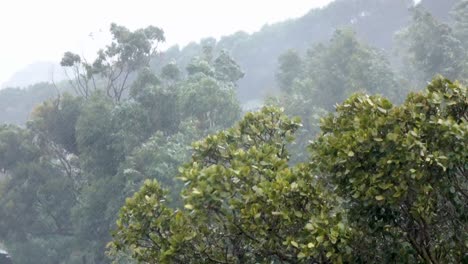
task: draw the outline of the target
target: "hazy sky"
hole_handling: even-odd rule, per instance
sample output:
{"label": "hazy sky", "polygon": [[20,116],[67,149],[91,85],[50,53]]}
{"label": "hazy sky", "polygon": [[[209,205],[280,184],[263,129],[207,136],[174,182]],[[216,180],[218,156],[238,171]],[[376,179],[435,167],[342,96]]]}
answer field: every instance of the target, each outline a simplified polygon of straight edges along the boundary
{"label": "hazy sky", "polygon": [[332,0],[175,0],[31,0],[0,0],[0,33],[2,37],[0,44],[0,84],[8,80],[13,73],[36,61],[59,61],[63,53],[68,50],[91,57],[96,49],[106,44],[108,40],[108,28],[112,21],[132,29],[153,25],[161,27],[165,30],[167,42],[165,46],[176,44],[184,45],[191,41],[197,41],[201,38],[211,36],[218,37],[242,30],[249,32],[257,31],[265,24],[301,16],[314,7],[321,7]]}

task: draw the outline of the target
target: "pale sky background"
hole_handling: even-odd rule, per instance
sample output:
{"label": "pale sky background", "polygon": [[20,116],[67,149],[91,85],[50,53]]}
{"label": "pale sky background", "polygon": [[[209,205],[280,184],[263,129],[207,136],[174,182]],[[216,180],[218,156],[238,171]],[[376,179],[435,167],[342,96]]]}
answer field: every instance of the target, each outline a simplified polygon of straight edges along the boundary
{"label": "pale sky background", "polygon": [[[12,74],[34,62],[41,61],[59,61],[64,52],[69,50],[93,59],[94,52],[109,42],[108,29],[111,21],[132,29],[154,25],[162,28],[165,32],[167,42],[164,47],[176,44],[183,46],[192,41],[198,41],[202,38],[212,36],[217,38],[241,30],[251,33],[259,30],[263,25],[302,16],[311,9],[324,6],[332,0],[169,0],[45,0],[0,0],[0,84],[8,80]],[[93,38],[89,37],[92,31]]]}

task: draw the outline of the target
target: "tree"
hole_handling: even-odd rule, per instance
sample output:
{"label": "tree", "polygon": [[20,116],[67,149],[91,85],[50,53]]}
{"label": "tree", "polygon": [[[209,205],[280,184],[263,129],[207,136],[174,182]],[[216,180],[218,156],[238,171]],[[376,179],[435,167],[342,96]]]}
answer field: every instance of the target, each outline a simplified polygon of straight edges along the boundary
{"label": "tree", "polygon": [[323,43],[314,45],[301,60],[296,53],[290,51],[281,57],[278,74],[279,81],[285,96],[297,97],[302,98],[308,108],[315,107],[332,110],[335,104],[341,102],[348,96],[359,91],[373,94],[378,93],[393,97],[397,97],[397,82],[388,62],[381,52],[366,45],[357,38],[356,33],[348,29],[341,29],[336,31],[327,45]]}
{"label": "tree", "polygon": [[411,75],[406,77],[409,79],[415,79],[415,73],[420,75],[419,80],[418,85],[424,84],[429,81],[438,74],[440,74],[452,80],[464,78],[464,72],[466,52],[461,41],[457,38],[452,29],[449,25],[437,21],[431,14],[419,9],[413,9],[413,19],[412,24],[397,35],[399,43],[399,49],[403,51],[404,63],[412,67],[402,69]]}
{"label": "tree", "polygon": [[[272,105],[270,106],[282,107],[288,116],[296,116],[300,117],[302,121],[302,125],[295,134],[296,136],[295,140],[288,145],[288,150],[291,154],[290,163],[295,164],[301,162],[307,162],[309,159],[309,154],[304,147],[320,133],[320,119],[325,116],[328,112],[322,108],[316,107],[314,106],[313,99],[309,98],[300,91],[294,90],[289,93],[276,97],[268,98],[265,105]],[[297,83],[294,88],[296,89],[300,86],[303,87],[306,85]]]}
{"label": "tree", "polygon": [[388,62],[381,52],[366,45],[357,38],[356,33],[346,30],[337,30],[330,41],[328,46],[321,44],[314,46],[308,53],[305,74],[306,78],[311,80],[313,92],[309,95],[315,98],[315,105],[326,109],[331,110],[336,103],[340,103],[351,94],[357,92],[364,92],[372,94],[383,94],[389,96],[394,97],[397,92],[397,87],[395,78]]}
{"label": "tree", "polygon": [[[80,192],[80,202],[71,210],[76,240],[80,242],[73,247],[75,251],[74,258],[82,258],[89,262],[101,263],[106,262],[104,246],[110,239],[109,231],[113,228],[119,210],[125,199],[140,188],[146,178],[157,178],[164,187],[170,187],[174,206],[182,203],[177,198],[182,184],[174,179],[177,167],[188,160],[190,151],[188,146],[192,140],[198,139],[210,131],[224,128],[231,125],[238,117],[240,108],[233,92],[234,83],[229,80],[216,79],[222,77],[211,63],[201,60],[194,60],[194,64],[199,63],[207,63],[209,70],[213,70],[213,75],[209,76],[201,72],[195,72],[188,77],[179,75],[177,65],[173,64],[164,67],[159,76],[147,67],[141,69],[130,87],[127,100],[116,101],[109,97],[102,91],[95,92],[82,102],[81,109],[75,125],[76,140],[81,172],[85,183]],[[238,65],[223,54],[226,63],[231,63],[229,67],[222,67],[218,60],[220,69],[236,70],[231,66]]]}
{"label": "tree", "polygon": [[339,196],[344,199],[344,207],[349,209],[348,219],[351,226],[357,232],[351,245],[357,262],[377,262],[465,263],[468,259],[466,254],[468,199],[468,182],[466,160],[468,104],[466,87],[438,77],[428,87],[425,93],[411,93],[402,106],[393,106],[389,101],[378,96],[354,95],[337,108],[337,112],[324,119],[322,126],[322,136],[311,145],[312,163],[322,175],[327,176]]}
{"label": "tree", "polygon": [[174,61],[173,61],[168,64],[164,66],[161,70],[161,74],[162,78],[166,80],[175,82],[180,80],[181,76],[181,72],[177,65]]}
{"label": "tree", "polygon": [[225,52],[221,52],[213,62],[196,56],[187,67],[188,78],[185,82],[181,83],[181,96],[180,101],[183,115],[187,118],[198,121],[198,128],[202,130],[217,131],[215,130],[230,127],[239,117],[241,111],[240,106],[235,93],[236,82],[244,75],[235,61]]}
{"label": "tree", "polygon": [[453,11],[452,10],[454,21],[455,19],[454,31],[456,35],[459,40],[465,43],[468,39],[468,1],[466,0],[458,0],[458,3],[454,6]]}
{"label": "tree", "polygon": [[252,263],[278,261],[285,263],[301,263],[339,261],[344,257],[336,253],[346,250],[347,229],[338,208],[332,194],[311,174],[306,165],[289,167],[286,146],[300,125],[297,120],[289,120],[279,109],[265,108],[257,113],[249,113],[234,128],[220,132],[194,144],[193,160],[181,168],[180,177],[186,184],[182,193],[184,198],[184,209],[175,210],[168,207],[165,192],[156,181],[147,181],[140,191],[127,200],[120,213],[110,250],[111,256],[126,251],[140,262],[185,263]]}
{"label": "tree", "polygon": [[178,167],[190,160],[190,154],[191,152],[190,143],[201,138],[200,132],[191,124],[189,123],[184,125],[177,134],[167,136],[160,132],[155,133],[151,138],[135,149],[122,165],[117,176],[125,179],[125,186],[118,200],[115,204],[115,215],[118,215],[118,211],[124,202],[126,197],[133,195],[142,185],[145,179],[156,179],[161,186],[167,190],[173,206],[177,206],[181,204],[180,192],[182,188],[183,183],[174,177],[178,172]]}
{"label": "tree", "polygon": [[213,131],[220,128],[228,127],[239,118],[240,112],[240,107],[234,92],[233,87],[217,80],[213,78],[202,75],[198,75],[191,78],[182,85],[181,105],[183,115],[198,122],[198,128],[201,130],[209,130]]}
{"label": "tree", "polygon": [[55,99],[46,101],[35,108],[31,115],[31,120],[27,123],[28,128],[39,135],[44,144],[57,144],[57,147],[62,149],[71,154],[77,155],[78,153],[75,130],[76,123],[81,111],[82,103],[82,99],[78,97],[74,97],[69,94],[64,94],[59,96]]}
{"label": "tree", "polygon": [[0,123],[5,124],[9,124],[24,125],[29,118],[29,115],[36,106],[44,101],[54,98],[57,94],[57,89],[52,84],[46,83],[38,83],[25,88],[4,88],[0,89]]}
{"label": "tree", "polygon": [[98,56],[94,62],[89,63],[78,55],[71,52],[66,52],[61,62],[61,66],[72,68],[73,75],[70,81],[78,94],[85,97],[89,97],[93,91],[103,88],[107,96],[111,97],[116,101],[120,101],[122,97],[129,87],[130,75],[145,67],[149,66],[150,58],[156,52],[157,44],[165,40],[163,31],[159,28],[152,26],[132,31],[122,26],[112,23],[110,29],[113,39],[112,43],[105,48],[98,51]]}
{"label": "tree", "polygon": [[[1,126],[0,131],[0,170],[3,176],[0,180],[0,212],[2,216],[0,220],[0,236],[5,243],[14,261],[21,263],[57,263],[61,260],[66,259],[70,253],[74,234],[70,216],[71,208],[77,203],[74,181],[62,172],[61,166],[57,166],[58,160],[52,155],[42,155],[42,149],[36,142],[35,135],[29,131],[12,126]],[[44,249],[48,249],[45,255]]]}
{"label": "tree", "polygon": [[110,98],[105,97],[99,94],[94,94],[83,107],[76,124],[76,134],[78,149],[80,153],[80,159],[86,169],[86,171],[95,175],[113,175],[116,171],[119,163],[123,158],[124,153],[117,152],[116,145],[112,136],[113,131],[112,120],[113,122],[112,113],[114,106]]}
{"label": "tree", "polygon": [[307,145],[309,141],[314,139],[319,130],[319,119],[328,111],[334,109],[335,105],[351,94],[359,91],[374,94],[378,93],[386,95],[395,99],[399,97],[396,78],[392,71],[390,66],[383,53],[365,44],[357,38],[356,33],[348,29],[336,30],[329,43],[315,44],[302,59],[296,51],[288,51],[279,58],[279,68],[277,72],[277,79],[281,88],[281,94],[278,98],[269,100],[269,104],[277,105],[285,108],[286,113],[292,116],[299,116],[303,121],[303,126],[297,134],[297,139],[290,148],[295,155],[293,162],[304,161],[308,160],[308,155],[302,146]]}
{"label": "tree", "polygon": [[223,49],[214,61],[213,66],[216,72],[216,79],[236,84],[235,83],[244,77],[244,73],[240,67],[228,53]]}
{"label": "tree", "polygon": [[38,150],[32,145],[28,143],[28,132],[14,125],[0,125],[0,167],[3,172],[11,170],[15,168],[18,163],[25,162],[29,162],[33,160],[36,156]]}
{"label": "tree", "polygon": [[[140,72],[139,76],[130,89],[130,98],[135,100],[129,104],[134,108],[140,109],[141,113],[139,119],[143,118],[141,125],[145,126],[145,137],[140,139],[144,141],[157,131],[161,131],[167,135],[178,132],[180,122],[183,118],[181,111],[180,101],[181,93],[180,82],[183,80],[171,79],[167,79],[162,72],[162,78],[165,82],[161,83],[158,77],[148,69]],[[169,67],[175,70],[177,65],[170,65]]]}
{"label": "tree", "polygon": [[281,90],[287,93],[292,89],[294,80],[300,76],[302,76],[303,67],[303,63],[301,58],[298,53],[294,50],[289,50],[278,58],[279,68],[277,71],[276,76],[277,81]]}

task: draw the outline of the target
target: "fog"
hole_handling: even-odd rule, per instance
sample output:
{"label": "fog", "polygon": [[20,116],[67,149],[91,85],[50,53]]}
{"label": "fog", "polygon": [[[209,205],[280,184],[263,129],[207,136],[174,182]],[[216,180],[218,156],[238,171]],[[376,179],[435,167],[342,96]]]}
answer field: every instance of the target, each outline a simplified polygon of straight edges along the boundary
{"label": "fog", "polygon": [[42,1],[28,0],[9,0],[0,2],[0,30],[3,40],[0,46],[0,84],[6,82],[14,72],[18,71],[30,64],[40,61],[58,62],[65,51],[73,50],[80,54],[91,56],[98,49],[109,41],[108,27],[112,21],[126,26],[131,29],[152,25],[160,26],[165,30],[167,42],[161,48],[178,44],[182,46],[192,41],[197,41],[205,37],[218,37],[240,31],[253,32],[259,30],[263,25],[301,16],[314,7],[320,7],[326,4],[331,0],[312,0],[272,1],[266,6],[264,1],[232,0],[202,0],[198,1],[180,0],[167,1],[151,0],[137,0],[133,1],[117,0],[102,0],[98,1],[88,0],[75,1],[67,0],[46,0]]}

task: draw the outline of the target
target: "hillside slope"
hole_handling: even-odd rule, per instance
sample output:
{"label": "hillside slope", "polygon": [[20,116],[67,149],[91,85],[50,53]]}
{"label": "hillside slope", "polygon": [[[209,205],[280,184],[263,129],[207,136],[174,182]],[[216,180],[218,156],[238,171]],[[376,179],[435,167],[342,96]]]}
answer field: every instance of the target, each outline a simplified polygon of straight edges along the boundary
{"label": "hillside slope", "polygon": [[[278,57],[289,49],[295,49],[302,52],[315,43],[327,40],[337,28],[346,27],[351,27],[357,32],[359,37],[373,46],[391,52],[393,45],[394,34],[407,25],[410,20],[410,8],[414,5],[412,0],[336,0],[323,8],[312,10],[302,17],[270,25],[266,25],[256,33],[250,34],[241,31],[231,35],[223,37],[218,41],[212,38],[207,38],[199,42],[193,42],[182,48],[175,46],[163,52],[153,59],[152,66],[158,72],[163,66],[172,61],[176,61],[179,67],[183,68],[189,63],[191,58],[202,53],[202,47],[206,45],[214,47],[215,51],[226,49],[239,64],[245,73],[245,77],[239,81],[238,96],[243,104],[253,101],[262,100],[266,95],[274,94],[277,90],[275,75]],[[45,99],[56,95],[56,91],[52,87],[35,91],[37,87],[45,87],[34,85],[27,89],[13,88],[0,90],[0,123],[24,123],[33,107]],[[420,4],[440,20],[447,20],[451,9],[457,0],[422,0]],[[50,73],[45,80],[35,78],[39,75],[35,72],[18,72],[14,76],[21,76],[21,83],[13,86],[24,86],[42,81],[50,81]],[[46,69],[39,67],[37,72],[51,72]],[[54,79],[62,79],[57,74]]]}
{"label": "hillside slope", "polygon": [[[312,10],[302,17],[270,25],[266,25],[258,32],[251,34],[240,32],[222,38],[217,42],[213,39],[205,39],[198,43],[192,43],[182,49],[177,46],[173,47],[157,57],[153,63],[154,68],[158,69],[163,65],[174,60],[183,67],[188,63],[188,58],[200,53],[203,45],[213,45],[217,50],[224,49],[229,51],[236,61],[240,64],[246,75],[239,83],[238,95],[242,102],[264,98],[264,96],[275,92],[277,87],[274,76],[277,65],[277,57],[289,49],[295,49],[302,52],[315,43],[327,40],[337,28],[350,27],[357,32],[359,37],[371,45],[384,50],[390,52],[393,46],[394,34],[407,25],[410,20],[410,10],[414,4],[412,0],[337,0],[321,9]],[[426,0],[419,3],[441,20],[445,20],[455,1]]]}

